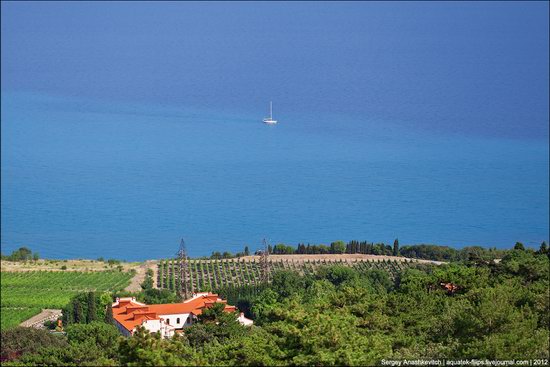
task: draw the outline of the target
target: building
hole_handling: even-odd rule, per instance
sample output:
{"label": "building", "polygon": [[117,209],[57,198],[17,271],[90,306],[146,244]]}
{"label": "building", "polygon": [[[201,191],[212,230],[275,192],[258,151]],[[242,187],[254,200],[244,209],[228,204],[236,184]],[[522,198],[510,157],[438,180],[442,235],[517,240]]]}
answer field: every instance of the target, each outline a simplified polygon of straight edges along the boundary
{"label": "building", "polygon": [[[229,312],[235,312],[237,307],[228,305],[225,300],[219,298],[217,294],[207,293],[195,293],[192,298],[188,299],[181,303],[148,305],[136,301],[135,297],[117,298],[116,302],[112,304],[113,316],[116,325],[123,335],[128,336],[133,334],[137,326],[142,326],[150,332],[159,332],[161,336],[167,338],[173,336],[175,332],[181,332],[184,328],[192,325],[205,308],[209,308],[216,303],[222,303],[226,304],[224,311]],[[237,320],[244,325],[252,325],[252,320],[247,319],[242,312]]]}

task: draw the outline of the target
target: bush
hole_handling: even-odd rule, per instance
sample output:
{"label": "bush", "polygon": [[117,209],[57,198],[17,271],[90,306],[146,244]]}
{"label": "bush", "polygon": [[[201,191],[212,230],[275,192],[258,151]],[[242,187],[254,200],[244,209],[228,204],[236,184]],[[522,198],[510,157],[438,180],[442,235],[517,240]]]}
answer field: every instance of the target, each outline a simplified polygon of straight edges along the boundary
{"label": "bush", "polygon": [[12,252],[12,254],[7,256],[2,255],[2,259],[4,260],[13,261],[24,261],[31,260],[35,258],[37,260],[39,256],[38,253],[33,254],[31,250],[26,247],[22,247]]}
{"label": "bush", "polygon": [[1,361],[4,362],[19,358],[21,356],[28,353],[34,353],[42,348],[49,347],[63,347],[67,346],[67,342],[64,336],[54,335],[47,331],[33,328],[16,327],[16,328],[5,330],[1,332]]}

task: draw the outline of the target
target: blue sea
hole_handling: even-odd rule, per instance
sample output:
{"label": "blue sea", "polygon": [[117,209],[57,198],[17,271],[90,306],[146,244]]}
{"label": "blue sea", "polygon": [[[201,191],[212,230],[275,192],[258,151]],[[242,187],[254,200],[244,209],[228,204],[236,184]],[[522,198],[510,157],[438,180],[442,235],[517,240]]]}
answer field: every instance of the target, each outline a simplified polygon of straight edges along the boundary
{"label": "blue sea", "polygon": [[[474,245],[509,249],[517,240],[533,248],[549,238],[548,47],[548,3],[327,3],[54,3],[2,3],[1,186],[1,247],[4,254],[24,245],[48,258],[112,258],[136,260],[174,256],[183,236],[191,256],[209,255],[213,251],[242,251],[243,247],[260,248],[264,236],[272,243],[328,243],[339,239],[408,244],[429,243],[460,247]],[[276,126],[261,123],[269,111],[269,101],[273,101]]]}

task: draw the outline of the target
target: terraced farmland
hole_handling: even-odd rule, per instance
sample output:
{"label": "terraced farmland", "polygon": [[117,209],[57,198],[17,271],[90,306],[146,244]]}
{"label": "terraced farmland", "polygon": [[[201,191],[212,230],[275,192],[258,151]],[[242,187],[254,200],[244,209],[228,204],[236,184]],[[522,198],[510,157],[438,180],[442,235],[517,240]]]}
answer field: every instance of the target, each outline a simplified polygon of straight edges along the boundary
{"label": "terraced farmland", "polygon": [[[189,288],[195,291],[206,291],[229,287],[258,286],[262,285],[262,275],[259,257],[251,257],[244,258],[213,260],[189,260],[189,269],[186,280]],[[367,259],[357,258],[353,259],[333,258],[308,258],[292,255],[295,259],[282,256],[271,256],[269,262],[270,271],[283,270],[292,270],[304,274],[314,274],[319,266],[338,264],[353,267],[361,271],[366,271],[370,269],[379,269],[389,272],[390,277],[394,278],[403,269],[417,263],[410,260],[396,259]],[[176,259],[160,260],[158,264],[157,287],[179,291],[180,284],[179,277],[179,265]]]}
{"label": "terraced farmland", "polygon": [[129,272],[110,271],[98,272],[63,272],[33,271],[31,272],[0,272],[1,282],[0,282],[2,329],[16,325],[41,311],[42,308],[60,309],[68,303],[71,297],[80,292],[95,291],[115,291],[124,289],[129,283],[133,275]]}

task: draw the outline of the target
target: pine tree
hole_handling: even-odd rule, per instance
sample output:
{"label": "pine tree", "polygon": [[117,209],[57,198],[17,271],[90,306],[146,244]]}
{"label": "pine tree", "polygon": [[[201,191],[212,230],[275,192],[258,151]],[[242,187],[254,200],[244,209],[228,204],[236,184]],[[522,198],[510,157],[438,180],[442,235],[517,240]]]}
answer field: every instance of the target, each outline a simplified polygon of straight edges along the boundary
{"label": "pine tree", "polygon": [[248,246],[245,246],[244,250],[244,254],[245,256],[249,256],[250,253],[249,248]]}

